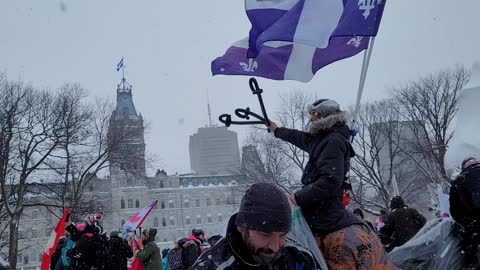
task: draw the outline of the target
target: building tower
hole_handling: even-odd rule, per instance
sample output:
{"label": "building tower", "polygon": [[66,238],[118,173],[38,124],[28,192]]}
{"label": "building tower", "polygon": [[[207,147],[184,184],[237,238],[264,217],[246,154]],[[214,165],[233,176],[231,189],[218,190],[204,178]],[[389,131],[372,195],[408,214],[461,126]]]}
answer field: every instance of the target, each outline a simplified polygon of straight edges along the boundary
{"label": "building tower", "polygon": [[121,82],[117,87],[116,107],[111,116],[109,125],[108,136],[109,145],[112,149],[109,156],[110,175],[114,178],[127,180],[124,184],[130,184],[133,179],[140,178],[145,176],[145,150],[144,133],[143,118],[141,114],[137,114],[132,98],[132,87],[123,76]]}
{"label": "building tower", "polygon": [[191,170],[199,175],[237,174],[240,169],[240,154],[237,134],[233,131],[228,130],[226,127],[220,127],[210,126],[212,127],[199,128],[197,132],[190,136],[189,146],[190,154],[190,162]]}

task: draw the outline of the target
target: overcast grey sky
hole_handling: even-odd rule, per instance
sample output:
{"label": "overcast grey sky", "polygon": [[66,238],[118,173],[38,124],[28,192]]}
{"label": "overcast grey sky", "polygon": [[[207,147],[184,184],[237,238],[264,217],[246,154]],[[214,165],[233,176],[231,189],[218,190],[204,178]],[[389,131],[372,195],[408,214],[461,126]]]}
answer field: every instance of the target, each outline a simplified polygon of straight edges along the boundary
{"label": "overcast grey sky", "polygon": [[[247,36],[250,25],[244,12],[242,0],[169,1],[85,0],[79,1],[41,0],[0,1],[0,72],[6,72],[11,79],[21,78],[38,86],[54,89],[66,82],[79,82],[94,95],[114,98],[121,75],[114,70],[121,57],[125,58],[127,79],[133,86],[134,101],[137,109],[152,126],[146,140],[148,151],[161,157],[157,167],[166,169],[168,174],[189,172],[188,140],[198,127],[207,125],[206,92],[208,88],[215,123],[219,114],[226,112],[233,113],[234,108],[249,106],[255,108],[258,102],[248,89],[248,77],[210,77],[210,62],[216,57],[221,56],[232,43]],[[365,91],[364,100],[369,101],[385,97],[390,87],[442,68],[460,64],[470,67],[475,59],[480,60],[479,16],[480,0],[388,0],[373,53]],[[362,54],[336,63],[322,70],[307,84],[295,82],[259,80],[260,85],[265,91],[266,109],[273,112],[279,101],[278,94],[297,87],[317,96],[336,99],[343,105],[354,104],[361,64]],[[233,128],[243,141],[248,129],[242,126]]]}

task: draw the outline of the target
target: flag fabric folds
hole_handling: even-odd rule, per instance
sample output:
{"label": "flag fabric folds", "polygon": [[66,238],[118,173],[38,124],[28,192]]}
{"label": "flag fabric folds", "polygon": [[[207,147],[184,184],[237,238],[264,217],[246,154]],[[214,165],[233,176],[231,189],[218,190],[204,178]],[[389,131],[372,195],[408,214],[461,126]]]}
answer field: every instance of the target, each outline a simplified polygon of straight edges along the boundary
{"label": "flag fabric folds", "polygon": [[54,253],[61,237],[65,235],[65,225],[68,218],[70,214],[70,212],[69,208],[67,208],[58,222],[52,234],[51,235],[44,252],[42,255],[41,270],[49,270],[50,268],[51,257]]}
{"label": "flag fabric folds", "polygon": [[130,232],[135,230],[139,228],[148,215],[151,211],[156,205],[157,205],[158,201],[158,199],[147,206],[143,208],[130,217],[127,222],[123,224],[122,229],[123,230],[123,234],[126,235]]}
{"label": "flag fabric folds", "polygon": [[263,77],[278,80],[294,80],[306,82],[312,79],[314,74],[320,69],[331,63],[357,54],[368,47],[369,37],[377,34],[385,3],[381,0],[345,0],[341,1],[327,0],[245,0],[245,6],[247,15],[252,25],[249,36],[231,46],[223,56],[216,59],[212,62],[212,75],[243,75]]}
{"label": "flag fabric folds", "polygon": [[[140,248],[136,244],[136,238],[139,237],[138,229],[154,207],[158,204],[158,199],[150,204],[140,210],[130,217],[127,222],[123,224],[122,229],[124,235],[127,236],[130,232],[134,232],[133,238],[130,239],[131,243],[130,244],[133,253]],[[143,266],[141,262],[138,258],[134,257],[128,260],[128,270],[142,270]]]}

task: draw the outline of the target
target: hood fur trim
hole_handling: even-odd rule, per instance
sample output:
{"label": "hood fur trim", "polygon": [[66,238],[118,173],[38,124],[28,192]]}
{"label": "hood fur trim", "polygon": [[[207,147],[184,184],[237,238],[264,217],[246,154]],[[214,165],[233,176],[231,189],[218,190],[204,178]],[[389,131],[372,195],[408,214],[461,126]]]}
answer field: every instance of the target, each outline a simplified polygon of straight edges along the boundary
{"label": "hood fur trim", "polygon": [[309,133],[314,134],[320,133],[320,132],[331,129],[335,124],[342,123],[346,123],[347,121],[347,116],[346,112],[342,112],[334,114],[333,114],[323,118],[321,118],[311,122],[310,125],[309,129]]}

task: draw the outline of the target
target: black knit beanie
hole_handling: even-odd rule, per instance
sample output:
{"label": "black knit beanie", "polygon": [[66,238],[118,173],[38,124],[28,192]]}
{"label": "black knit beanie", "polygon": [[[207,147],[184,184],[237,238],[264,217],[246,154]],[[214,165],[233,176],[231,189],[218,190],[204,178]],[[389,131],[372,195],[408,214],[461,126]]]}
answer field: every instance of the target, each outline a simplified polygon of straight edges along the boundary
{"label": "black knit beanie", "polygon": [[242,199],[240,208],[236,220],[236,225],[252,230],[266,232],[290,232],[292,221],[290,205],[288,201],[287,196],[274,185],[267,183],[258,183],[252,185],[245,193]]}
{"label": "black knit beanie", "polygon": [[400,196],[396,196],[394,197],[393,197],[390,204],[390,208],[392,209],[396,209],[401,208],[406,206],[404,202],[402,197]]}

